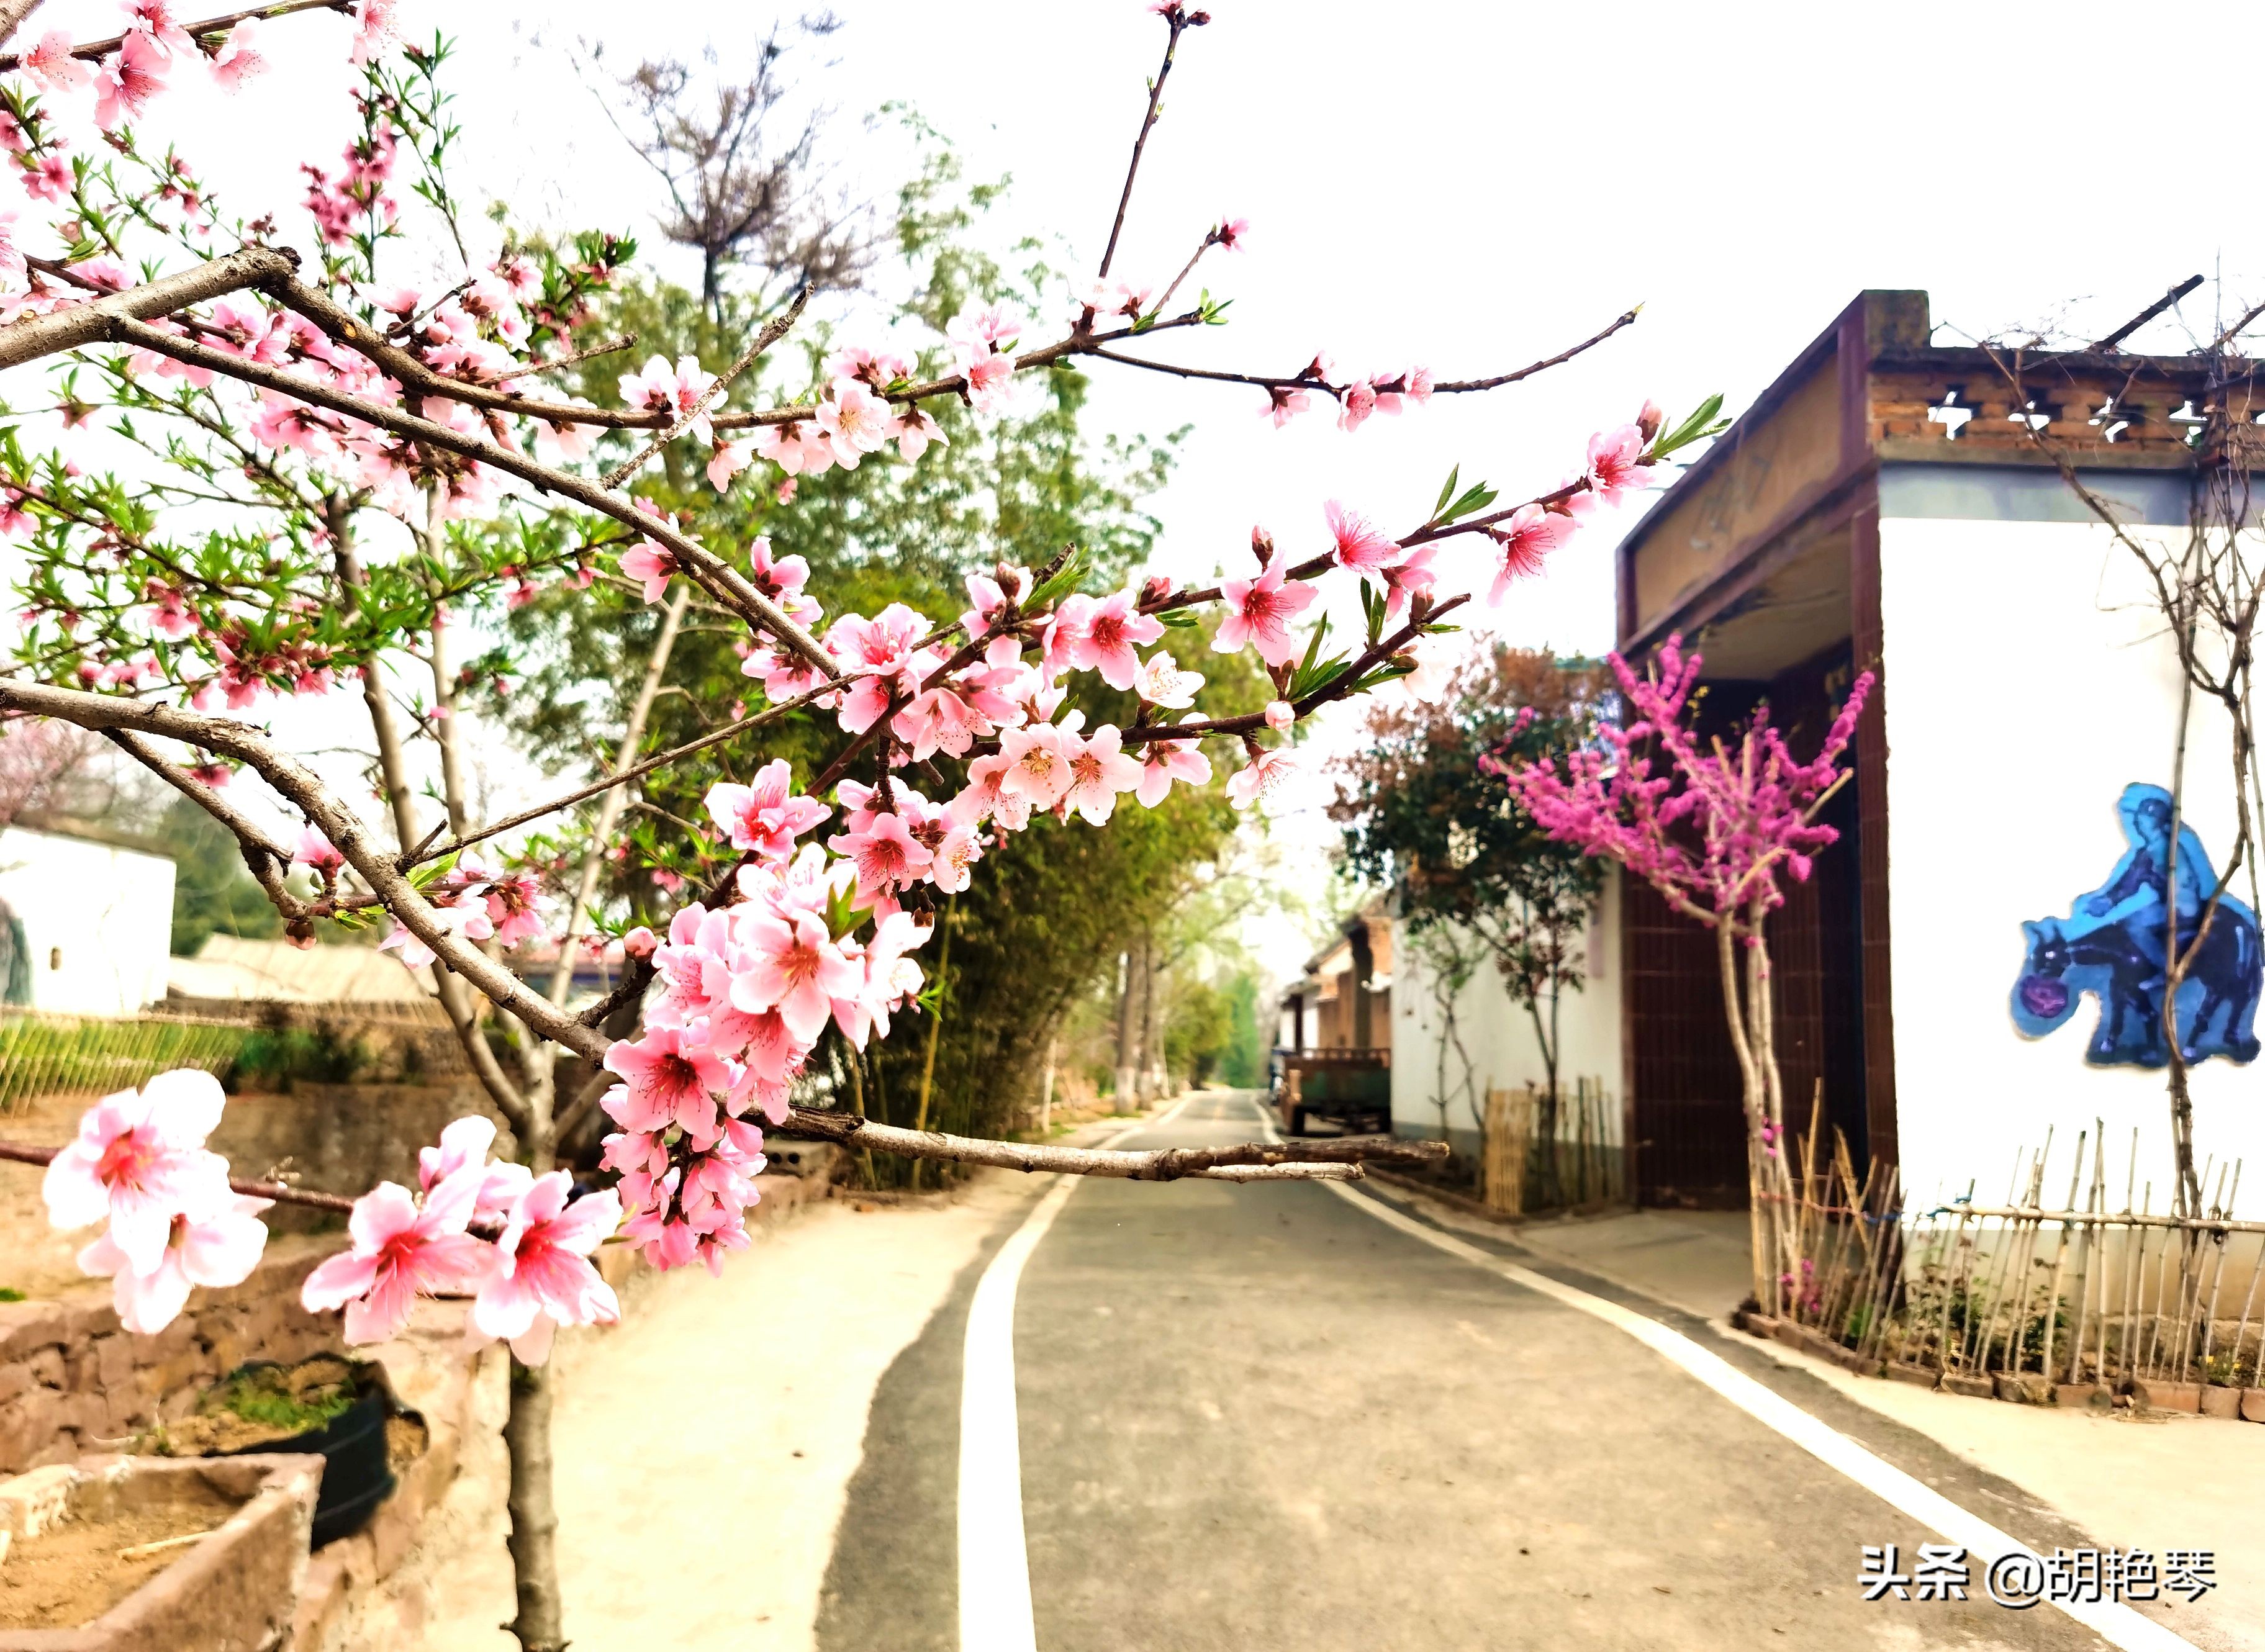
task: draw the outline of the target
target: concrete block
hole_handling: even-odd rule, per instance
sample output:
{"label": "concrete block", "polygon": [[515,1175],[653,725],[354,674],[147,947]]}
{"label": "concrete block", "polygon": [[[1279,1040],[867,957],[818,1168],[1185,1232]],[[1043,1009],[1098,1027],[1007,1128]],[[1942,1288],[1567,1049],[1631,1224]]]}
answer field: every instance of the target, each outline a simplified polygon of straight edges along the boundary
{"label": "concrete block", "polygon": [[294,1652],[322,1652],[331,1627],[343,1612],[347,1602],[347,1583],[342,1557],[328,1548],[316,1552],[310,1560],[297,1597],[288,1647]]}
{"label": "concrete block", "polygon": [[45,1347],[58,1346],[68,1339],[67,1317],[60,1305],[52,1302],[31,1301],[18,1303],[0,1303],[0,1361],[14,1361]]}
{"label": "concrete block", "polygon": [[1991,1398],[1995,1396],[1995,1385],[1993,1379],[1986,1374],[1953,1372],[1945,1373],[1941,1378],[1940,1386],[1945,1391],[1970,1397]]}
{"label": "concrete block", "polygon": [[2136,1403],[2152,1409],[2189,1415],[2199,1411],[2203,1384],[2196,1382],[2179,1382],[2165,1380],[2134,1381],[2130,1390]]}
{"label": "concrete block", "polygon": [[2214,1384],[2203,1386],[2200,1398],[2201,1415],[2224,1419],[2237,1419],[2240,1413],[2242,1389]]}
{"label": "concrete block", "polygon": [[2036,1373],[2000,1374],[1993,1379],[1995,1396],[2006,1402],[2034,1405],[2050,1405],[2055,1403],[2054,1386],[2050,1378]]}
{"label": "concrete block", "polygon": [[118,1334],[121,1328],[115,1308],[109,1302],[87,1302],[70,1305],[66,1310],[68,1342],[74,1345],[92,1340],[96,1336]]}
{"label": "concrete block", "polygon": [[1936,1386],[1941,1374],[1933,1367],[1892,1361],[1884,1365],[1884,1373],[1889,1379],[1929,1388]]}
{"label": "concrete block", "polygon": [[2239,1414],[2243,1420],[2265,1423],[2265,1388],[2253,1386],[2242,1389],[2239,1409]]}
{"label": "concrete block", "polygon": [[2105,1411],[2113,1408],[2115,1396],[2112,1390],[2098,1383],[2059,1383],[2055,1385],[2055,1403],[2061,1408],[2075,1409],[2088,1408]]}
{"label": "concrete block", "polygon": [[[0,1635],[0,1646],[65,1644],[80,1652],[141,1652],[160,1647],[170,1652],[237,1652],[240,1648],[280,1646],[296,1606],[321,1466],[319,1460],[301,1455],[175,1462],[152,1459],[91,1458],[67,1471],[70,1501],[95,1503],[126,1498],[144,1505],[164,1501],[169,1483],[212,1487],[243,1505],[211,1537],[186,1549],[95,1624],[64,1634]],[[16,1506],[9,1493],[20,1481],[0,1483],[0,1510]]]}
{"label": "concrete block", "polygon": [[60,1414],[63,1397],[53,1389],[38,1387],[0,1407],[0,1470],[18,1472],[32,1464],[35,1457],[53,1443],[62,1425]]}
{"label": "concrete block", "polygon": [[106,1391],[130,1386],[136,1364],[135,1352],[131,1338],[122,1332],[117,1335],[98,1339],[94,1346],[100,1386]]}

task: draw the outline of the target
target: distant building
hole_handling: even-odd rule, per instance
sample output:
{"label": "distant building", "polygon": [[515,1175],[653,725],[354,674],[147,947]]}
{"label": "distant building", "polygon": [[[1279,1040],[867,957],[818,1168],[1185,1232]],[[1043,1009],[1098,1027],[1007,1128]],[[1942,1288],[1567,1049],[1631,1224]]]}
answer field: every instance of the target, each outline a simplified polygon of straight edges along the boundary
{"label": "distant building", "polygon": [[215,934],[208,938],[195,957],[173,957],[167,964],[168,996],[176,1001],[217,1001],[340,1006],[397,1005],[423,1006],[432,1001],[435,988],[430,966],[410,971],[392,953],[361,945],[330,945],[300,949],[283,939],[253,939]]}
{"label": "distant building", "polygon": [[0,831],[0,998],[8,1004],[61,1013],[102,1016],[131,1015],[165,995],[175,873],[174,862],[146,843],[94,827],[42,818],[36,826],[21,819]]}
{"label": "distant building", "polygon": [[[1513,1000],[1492,959],[1482,959],[1452,998],[1453,1037],[1448,1036],[1448,1012],[1422,941],[1409,935],[1403,922],[1395,921],[1393,941],[1397,964],[1388,1040],[1393,1044],[1392,1121],[1395,1135],[1447,1140],[1458,1153],[1475,1158],[1481,1150],[1488,1091],[1546,1087],[1549,1070],[1532,1011]],[[1555,1015],[1560,1095],[1570,1095],[1579,1083],[1589,1082],[1606,1099],[1618,1095],[1622,1071],[1622,999],[1617,957],[1621,882],[1616,868],[1606,868],[1601,893],[1578,945],[1582,987],[1562,992]],[[1598,1124],[1603,1140],[1620,1140],[1617,1121],[1606,1117]]]}

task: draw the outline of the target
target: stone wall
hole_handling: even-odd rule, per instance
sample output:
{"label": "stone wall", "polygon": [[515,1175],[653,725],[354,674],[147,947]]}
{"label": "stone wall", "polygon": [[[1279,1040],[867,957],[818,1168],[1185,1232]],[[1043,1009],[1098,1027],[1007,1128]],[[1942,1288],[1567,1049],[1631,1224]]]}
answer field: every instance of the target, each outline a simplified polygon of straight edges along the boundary
{"label": "stone wall", "polygon": [[272,1241],[263,1263],[242,1285],[225,1291],[197,1292],[186,1312],[157,1336],[138,1336],[121,1331],[105,1283],[86,1282],[63,1299],[0,1304],[0,1476],[106,1450],[156,1423],[184,1415],[211,1381],[249,1359],[295,1360],[319,1351],[339,1351],[338,1315],[311,1316],[298,1305],[300,1284],[317,1260],[339,1248],[337,1241],[280,1238]]}

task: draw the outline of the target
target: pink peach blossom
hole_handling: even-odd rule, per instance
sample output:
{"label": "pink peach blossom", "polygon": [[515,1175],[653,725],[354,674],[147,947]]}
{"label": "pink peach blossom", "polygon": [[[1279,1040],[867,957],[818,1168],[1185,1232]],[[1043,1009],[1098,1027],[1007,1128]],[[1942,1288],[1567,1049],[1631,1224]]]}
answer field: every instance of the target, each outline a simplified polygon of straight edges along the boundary
{"label": "pink peach blossom", "polygon": [[1169,653],[1161,650],[1142,661],[1132,687],[1141,701],[1151,705],[1176,709],[1189,707],[1205,680],[1200,673],[1182,670]]}
{"label": "pink peach blossom", "polygon": [[532,1173],[526,1166],[507,1161],[489,1161],[489,1156],[498,1132],[494,1123],[483,1116],[471,1115],[455,1120],[441,1132],[437,1146],[421,1147],[419,1152],[419,1191],[429,1194],[440,1182],[469,1166],[483,1170],[474,1204],[474,1219],[499,1218],[530,1182]]}
{"label": "pink peach blossom", "polygon": [[1285,787],[1303,772],[1303,764],[1291,747],[1282,746],[1255,751],[1248,765],[1229,777],[1226,790],[1230,803],[1238,811],[1261,803],[1268,813],[1276,812],[1281,805]]}
{"label": "pink peach blossom", "polygon": [[1113,724],[1102,724],[1089,739],[1070,734],[1062,742],[1071,779],[1060,801],[1063,805],[1079,813],[1092,826],[1106,825],[1119,794],[1134,790],[1141,779],[1141,764],[1121,752],[1121,734]]}
{"label": "pink peach blossom", "polygon": [[344,855],[319,829],[310,825],[302,827],[293,858],[293,864],[304,866],[320,874],[334,874],[346,865]]}
{"label": "pink peach blossom", "polygon": [[1315,600],[1316,593],[1306,583],[1285,580],[1284,569],[1278,561],[1270,565],[1256,580],[1227,580],[1220,586],[1226,609],[1212,644],[1216,652],[1234,652],[1248,644],[1255,647],[1261,659],[1270,665],[1285,665],[1297,655],[1298,646],[1286,624]]}
{"label": "pink peach blossom", "polygon": [[731,1001],[744,1011],[778,1008],[790,1033],[801,1043],[813,1043],[832,1013],[834,999],[852,997],[863,984],[863,972],[836,946],[823,919],[805,912],[790,921],[768,915],[756,918],[747,927],[747,968],[732,974]]}
{"label": "pink peach blossom", "polygon": [[572,1199],[572,1177],[564,1171],[553,1171],[534,1180],[513,1203],[494,1250],[494,1265],[474,1301],[470,1320],[478,1334],[510,1343],[514,1359],[527,1367],[544,1364],[557,1327],[617,1322],[619,1301],[588,1259],[622,1223],[620,1200],[611,1190]]}
{"label": "pink peach blossom", "polygon": [[227,1193],[227,1162],[204,1148],[205,1139],[219,1122],[226,1101],[217,1081],[204,1071],[184,1069],[157,1074],[138,1092],[122,1091],[106,1097],[82,1114],[76,1139],[61,1150],[44,1173],[41,1192],[54,1226],[69,1230],[108,1219],[109,1235],[137,1273],[153,1272],[163,1257],[175,1214],[211,1211]]}
{"label": "pink peach blossom", "polygon": [[1357,574],[1378,575],[1402,557],[1402,547],[1375,528],[1366,518],[1333,499],[1324,504],[1324,514],[1334,541],[1331,554],[1336,564]]}
{"label": "pink peach blossom", "polygon": [[1122,589],[1101,600],[1081,593],[1067,597],[1057,608],[1054,624],[1055,643],[1074,667],[1096,670],[1111,687],[1121,690],[1132,688],[1140,663],[1135,649],[1160,639],[1165,628],[1159,619],[1138,612],[1136,593]]}
{"label": "pink peach blossom", "polygon": [[630,1131],[660,1131],[673,1124],[696,1138],[713,1136],[717,1110],[714,1096],[730,1090],[733,1078],[725,1064],[702,1040],[677,1029],[649,1027],[638,1041],[619,1040],[608,1048],[602,1065],[625,1081],[602,1103],[608,1114]]}
{"label": "pink peach blossom", "polygon": [[198,1213],[177,1212],[171,1217],[165,1244],[154,1267],[138,1270],[124,1249],[107,1233],[83,1248],[76,1258],[81,1270],[91,1276],[113,1277],[114,1307],[123,1328],[136,1335],[157,1335],[179,1314],[193,1286],[220,1288],[238,1284],[250,1276],[264,1252],[268,1232],[258,1214],[271,1206],[272,1201],[234,1195],[223,1188],[220,1197]]}
{"label": "pink peach blossom", "polygon": [[867,829],[838,835],[827,841],[827,848],[854,862],[861,896],[868,898],[887,894],[918,881],[931,862],[931,851],[914,837],[903,816],[896,813],[877,814]]}
{"label": "pink peach blossom", "polygon": [[60,92],[85,84],[94,72],[88,64],[72,55],[75,43],[69,30],[57,29],[46,32],[33,48],[23,55],[22,67],[51,91]]}
{"label": "pink peach blossom", "polygon": [[1589,440],[1587,462],[1584,474],[1599,503],[1615,506],[1629,494],[1651,486],[1659,469],[1644,460],[1646,440],[1640,428],[1633,424],[1593,435]]}
{"label": "pink peach blossom", "polygon": [[649,603],[659,602],[676,569],[676,562],[673,553],[646,539],[620,555],[619,565],[623,576],[642,583],[644,600]]}
{"label": "pink peach blossom", "polygon": [[703,801],[712,821],[727,834],[733,848],[781,862],[792,858],[797,836],[824,821],[831,811],[822,802],[794,792],[790,766],[785,759],[775,759],[758,771],[751,785],[720,782],[711,787]]}
{"label": "pink peach blossom", "polygon": [[1052,809],[1073,782],[1061,730],[1047,723],[1003,732],[1000,755],[1007,764],[998,782],[999,790],[1006,796],[1023,799],[1036,809]]}
{"label": "pink peach blossom", "polygon": [[1146,751],[1135,797],[1143,806],[1154,808],[1163,801],[1175,780],[1198,786],[1209,782],[1213,775],[1212,764],[1193,739],[1186,740],[1162,740],[1150,743]]}
{"label": "pink peach blossom", "polygon": [[1577,526],[1573,518],[1547,510],[1536,503],[1520,506],[1502,527],[1490,533],[1501,561],[1488,599],[1490,605],[1498,605],[1514,580],[1539,573],[1548,555],[1568,539]]}
{"label": "pink peach blossom", "polygon": [[351,1343],[382,1342],[397,1336],[409,1322],[417,1295],[477,1289],[492,1263],[489,1245],[465,1232],[480,1184],[480,1173],[469,1168],[437,1184],[420,1207],[405,1187],[386,1181],[356,1201],[348,1223],[353,1248],[321,1263],[305,1277],[300,1302],[311,1314],[345,1307],[345,1340]]}

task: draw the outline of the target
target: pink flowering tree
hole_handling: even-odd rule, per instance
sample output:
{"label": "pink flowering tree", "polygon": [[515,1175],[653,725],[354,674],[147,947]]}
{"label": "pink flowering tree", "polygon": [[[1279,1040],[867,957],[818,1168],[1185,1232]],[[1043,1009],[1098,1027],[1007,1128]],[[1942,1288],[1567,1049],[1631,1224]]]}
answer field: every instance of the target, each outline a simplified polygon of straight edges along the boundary
{"label": "pink flowering tree", "polygon": [[[1077,549],[970,577],[964,609],[829,613],[802,559],[710,533],[659,504],[658,467],[790,503],[794,479],[865,462],[914,469],[943,436],[934,406],[991,420],[1056,365],[1093,361],[1252,391],[1275,426],[1332,405],[1341,431],[1518,382],[1603,342],[1635,317],[1528,368],[1457,380],[1415,366],[1352,374],[1319,355],[1282,374],[1186,366],[1157,353],[1171,335],[1220,324],[1224,306],[1189,279],[1249,238],[1242,219],[1210,222],[1162,290],[1113,273],[1119,237],[1177,47],[1208,15],[1169,0],[1151,7],[1168,36],[1095,281],[1063,295],[1058,330],[1000,303],[972,303],[940,330],[938,373],[877,346],[834,349],[806,394],[765,405],[750,372],[801,324],[807,287],[762,322],[728,362],[629,357],[609,398],[545,388],[627,343],[577,338],[589,301],[635,254],[623,235],[483,242],[451,197],[444,46],[401,43],[390,0],[295,0],[199,21],[177,18],[172,0],[127,0],[118,35],[80,42],[58,29],[0,59],[0,144],[30,206],[0,224],[0,369],[24,368],[0,441],[0,532],[18,548],[20,630],[0,716],[90,730],[226,826],[295,940],[321,922],[376,923],[404,964],[430,966],[468,1059],[513,1134],[507,1155],[485,1119],[458,1120],[421,1157],[416,1183],[324,1193],[238,1179],[204,1146],[222,1104],[210,1081],[171,1073],[91,1109],[72,1145],[0,1144],[0,1156],[45,1165],[51,1216],[96,1233],[82,1256],[138,1332],[161,1328],[195,1287],[241,1280],[261,1252],[268,1203],[309,1204],[346,1215],[350,1246],[309,1275],[303,1299],[361,1343],[397,1335],[421,1295],[469,1295],[473,1333],[509,1345],[514,1633],[530,1652],[564,1646],[548,1469],[549,1352],[558,1328],[612,1322],[619,1308],[589,1260],[602,1243],[634,1244],[657,1267],[719,1263],[744,1244],[768,1130],[925,1160],[1146,1179],[1353,1178],[1364,1156],[1426,1157],[1424,1148],[1310,1142],[1106,1153],[893,1128],[823,1103],[804,1070],[828,1030],[856,1049],[921,1005],[937,913],[1002,840],[1044,817],[1079,832],[1220,779],[1236,808],[1269,807],[1302,768],[1299,728],[1329,704],[1381,689],[1429,694],[1445,673],[1447,621],[1480,587],[1498,602],[1593,512],[1653,484],[1670,452],[1713,431],[1711,407],[1671,429],[1656,410],[1590,439],[1582,460],[1516,504],[1453,474],[1430,512],[1394,529],[1341,500],[1318,501],[1293,549],[1261,529],[1214,583],[1188,586],[1154,571],[1099,589]],[[542,592],[570,598],[603,580],[661,611],[644,688],[592,782],[498,820],[477,818],[459,712],[465,635]],[[140,135],[168,87],[197,74],[254,100],[275,27],[344,29],[356,133],[339,158],[310,157],[297,212],[225,210],[188,155]],[[726,746],[752,760],[681,827],[723,861],[662,926],[620,927],[597,898],[630,782]],[[688,745],[648,754],[644,731],[667,649],[690,615],[740,637],[747,696]],[[278,702],[328,695],[358,704],[376,754],[369,795],[269,730]],[[1254,654],[1273,696],[1260,712],[1206,714],[1203,676],[1160,644],[1208,614],[1216,651]],[[602,1190],[579,1197],[556,1161],[562,1124],[592,1106],[607,1117]],[[600,1003],[568,1008],[573,954],[591,942],[619,950],[621,984]],[[767,743],[815,717],[834,732],[834,755],[805,775]],[[1685,903],[1759,942],[1759,884]],[[1126,719],[1090,725],[1065,699],[1081,673],[1132,699]],[[579,860],[527,847],[554,816],[582,822]],[[562,1057],[601,1075],[581,1095],[561,1095]],[[523,973],[513,948],[552,941],[557,964]]]}
{"label": "pink flowering tree", "polygon": [[1601,725],[1598,742],[1556,759],[1480,761],[1502,776],[1515,799],[1551,837],[1614,862],[1651,885],[1673,910],[1715,932],[1729,1034],[1741,1071],[1753,1217],[1756,1301],[1775,1311],[1801,1258],[1790,1228],[1783,1097],[1776,1052],[1767,918],[1784,903],[1784,881],[1806,881],[1815,855],[1839,837],[1818,816],[1847,776],[1839,764],[1875,679],[1868,672],[1858,677],[1814,758],[1802,762],[1761,709],[1729,739],[1701,740],[1690,717],[1703,660],[1671,637],[1642,673],[1617,654],[1608,657],[1623,702],[1620,719]]}

